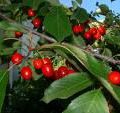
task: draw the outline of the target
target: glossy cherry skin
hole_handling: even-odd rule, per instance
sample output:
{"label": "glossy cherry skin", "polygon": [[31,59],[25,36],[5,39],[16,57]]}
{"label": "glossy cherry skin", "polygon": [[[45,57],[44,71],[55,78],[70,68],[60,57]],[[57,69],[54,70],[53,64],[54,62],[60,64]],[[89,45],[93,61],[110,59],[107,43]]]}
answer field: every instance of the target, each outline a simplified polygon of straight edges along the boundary
{"label": "glossy cherry skin", "polygon": [[44,64],[52,64],[52,62],[50,58],[44,58],[42,59],[43,63]]}
{"label": "glossy cherry skin", "polygon": [[22,62],[23,58],[23,56],[21,54],[16,52],[16,53],[13,54],[11,58],[12,63],[18,65]]}
{"label": "glossy cherry skin", "polygon": [[22,36],[24,34],[22,32],[16,31],[15,33],[15,37],[18,38]]}
{"label": "glossy cherry skin", "polygon": [[68,68],[66,66],[62,66],[58,68],[58,72],[57,73],[59,77],[60,78],[61,78],[65,77],[68,73]]}
{"label": "glossy cherry skin", "polygon": [[84,38],[88,40],[91,39],[92,35],[91,35],[90,31],[88,31],[84,33]]}
{"label": "glossy cherry skin", "polygon": [[54,70],[51,64],[46,64],[42,66],[42,72],[45,77],[50,78],[54,75]]}
{"label": "glossy cherry skin", "polygon": [[117,71],[113,71],[109,73],[108,76],[108,81],[113,84],[118,85],[120,85],[120,73]]}
{"label": "glossy cherry skin", "polygon": [[93,38],[96,40],[100,40],[102,36],[98,30],[97,33],[93,35]]}
{"label": "glossy cherry skin", "polygon": [[84,29],[84,25],[74,25],[72,28],[73,32],[76,34],[78,34],[84,31],[85,27]]}
{"label": "glossy cherry skin", "polygon": [[40,18],[37,17],[32,20],[32,24],[33,24],[35,28],[39,28],[42,24],[42,22]]}
{"label": "glossy cherry skin", "polygon": [[76,72],[75,71],[71,69],[69,69],[68,72],[68,74],[72,74]]}
{"label": "glossy cherry skin", "polygon": [[98,30],[101,35],[105,35],[106,33],[106,28],[103,26],[99,26]]}
{"label": "glossy cherry skin", "polygon": [[97,32],[97,28],[93,27],[94,28],[90,28],[90,31],[91,35],[95,35]]}
{"label": "glossy cherry skin", "polygon": [[25,80],[30,80],[32,77],[32,71],[30,67],[28,66],[24,66],[23,68],[22,66],[21,73],[21,77]]}
{"label": "glossy cherry skin", "polygon": [[36,70],[37,68],[37,70],[42,68],[43,64],[43,60],[41,59],[34,59],[33,61],[33,65]]}
{"label": "glossy cherry skin", "polygon": [[31,7],[30,10],[29,8],[27,14],[29,17],[33,17],[37,15],[36,14],[35,9],[34,11]]}

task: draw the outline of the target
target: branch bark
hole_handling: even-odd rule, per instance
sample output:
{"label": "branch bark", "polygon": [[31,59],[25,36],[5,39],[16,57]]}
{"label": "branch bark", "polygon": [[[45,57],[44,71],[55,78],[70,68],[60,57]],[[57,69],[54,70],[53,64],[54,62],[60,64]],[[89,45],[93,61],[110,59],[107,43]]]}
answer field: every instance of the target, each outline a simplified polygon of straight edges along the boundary
{"label": "branch bark", "polygon": [[[53,43],[58,42],[56,40],[51,37],[48,36],[44,34],[37,32],[36,31],[25,26],[19,23],[20,26],[29,32],[31,32],[31,33],[41,37],[42,38],[48,41]],[[85,50],[84,48],[84,51],[88,52],[94,56],[95,57],[110,63],[115,64],[120,64],[120,60],[116,60],[112,58],[106,56],[100,55],[102,54],[95,53],[91,51]],[[0,16],[1,18],[13,23],[18,24],[17,22],[11,19],[2,13],[0,11]]]}
{"label": "branch bark", "polygon": [[25,26],[21,24],[16,22],[16,21],[11,19],[2,13],[0,11],[0,16],[1,18],[6,20],[12,23],[18,24],[27,31],[32,33],[33,34],[34,34],[41,37],[42,38],[48,41],[53,43],[54,42],[58,42],[56,40],[51,37],[48,36],[44,34],[38,32]]}

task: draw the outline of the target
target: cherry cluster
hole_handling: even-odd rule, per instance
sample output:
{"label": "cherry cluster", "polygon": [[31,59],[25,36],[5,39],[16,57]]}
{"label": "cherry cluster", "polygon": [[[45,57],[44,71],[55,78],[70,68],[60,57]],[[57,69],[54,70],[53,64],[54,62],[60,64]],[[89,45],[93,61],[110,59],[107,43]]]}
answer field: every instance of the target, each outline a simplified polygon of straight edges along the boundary
{"label": "cherry cluster", "polygon": [[[42,20],[38,17],[36,15],[35,9],[34,11],[32,8],[29,8],[27,12],[28,17],[35,17],[32,21],[32,23],[35,29],[36,28],[40,28],[42,24]],[[24,34],[22,32],[18,31],[15,32],[15,37],[18,38],[22,36]]]}
{"label": "cherry cluster", "polygon": [[[52,65],[52,60],[48,58],[44,58],[40,59],[41,58],[35,58],[37,59],[33,59],[32,62],[33,67],[37,70],[41,70],[41,71],[46,78],[49,78],[55,80],[62,78],[68,75],[69,74],[71,74],[75,72],[74,70],[70,69],[67,68],[69,67],[63,66],[59,67],[58,70],[54,70],[53,63]],[[23,68],[22,66],[20,73],[21,73],[21,77],[25,80],[30,80],[32,77],[32,69],[28,66],[24,66]],[[24,57],[19,53],[17,52],[13,54],[11,58],[12,63],[16,65],[18,65],[22,63]]]}
{"label": "cherry cluster", "polygon": [[98,27],[94,27],[87,29],[87,30],[86,32],[85,24],[76,24],[78,25],[74,25],[72,28],[72,29],[75,35],[76,33],[77,35],[81,33],[82,35],[83,33],[84,38],[88,40],[92,39],[97,40],[101,39],[102,36],[106,34],[106,30],[105,26],[102,25]]}

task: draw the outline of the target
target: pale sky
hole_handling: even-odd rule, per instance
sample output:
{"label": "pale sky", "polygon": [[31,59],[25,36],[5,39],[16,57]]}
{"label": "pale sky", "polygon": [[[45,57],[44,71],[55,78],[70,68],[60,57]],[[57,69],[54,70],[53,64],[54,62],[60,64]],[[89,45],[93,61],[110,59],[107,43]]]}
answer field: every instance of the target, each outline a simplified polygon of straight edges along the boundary
{"label": "pale sky", "polygon": [[[98,1],[99,3],[106,4],[108,5],[110,9],[114,10],[116,13],[120,13],[120,0],[115,0],[117,1],[111,2],[110,0],[83,0],[82,7],[85,7],[83,8],[87,9],[88,12],[93,11],[91,10],[95,11],[96,7],[96,2]],[[64,5],[71,6],[71,0],[60,0],[62,4],[63,3]]]}

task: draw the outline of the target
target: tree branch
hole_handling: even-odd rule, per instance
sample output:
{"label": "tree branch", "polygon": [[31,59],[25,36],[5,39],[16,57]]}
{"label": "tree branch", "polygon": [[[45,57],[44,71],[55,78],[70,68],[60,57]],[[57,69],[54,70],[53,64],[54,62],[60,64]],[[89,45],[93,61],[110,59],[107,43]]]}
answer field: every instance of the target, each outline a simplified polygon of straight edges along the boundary
{"label": "tree branch", "polygon": [[[110,63],[115,64],[120,64],[120,60],[116,60],[110,57],[105,56],[94,52],[92,50],[88,51],[89,50],[84,49],[84,51],[88,52],[94,56],[95,57]],[[31,32],[31,33],[41,37],[42,38],[48,41],[53,43],[58,41],[56,41],[56,40],[51,37],[48,36],[44,34],[37,32],[36,31],[25,26],[19,23],[20,26],[29,32]],[[13,23],[18,24],[17,22],[11,19],[2,13],[0,11],[0,17],[8,21]]]}
{"label": "tree branch", "polygon": [[120,60],[116,60],[111,57],[105,56],[95,52],[94,51],[92,48],[89,48],[89,50],[84,49],[84,51],[85,51],[90,54],[94,56],[95,57],[110,63],[115,64],[120,64]]}
{"label": "tree branch", "polygon": [[42,38],[50,42],[58,42],[56,40],[51,37],[48,36],[44,34],[37,32],[36,31],[25,26],[19,23],[18,23],[15,21],[11,19],[2,13],[0,11],[0,16],[1,18],[6,20],[12,23],[18,24],[27,31],[32,33],[33,34],[34,34],[41,37]]}

